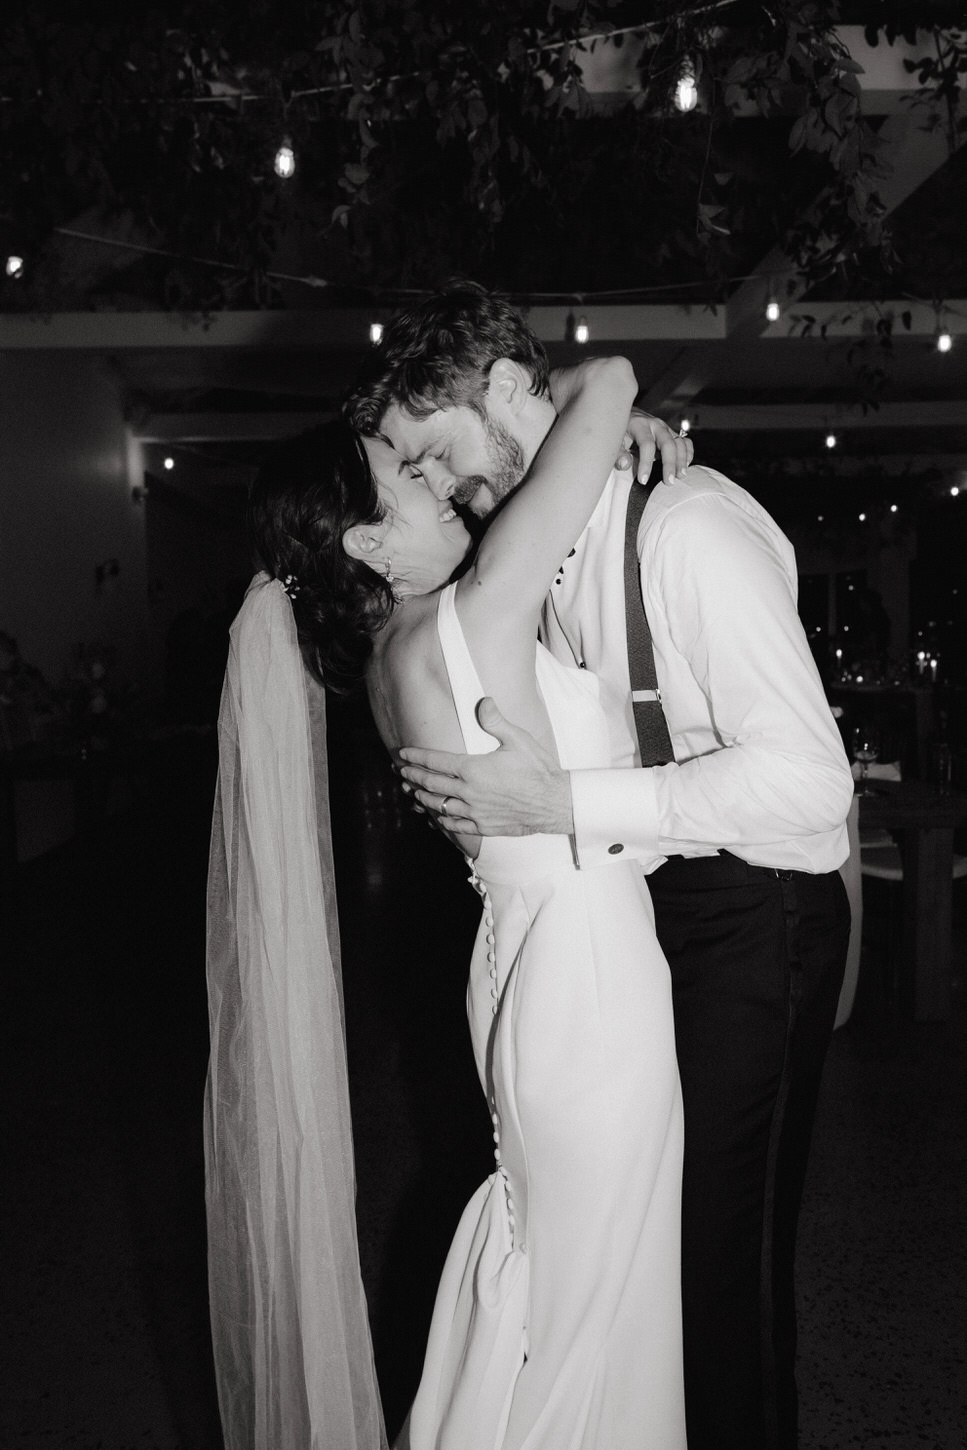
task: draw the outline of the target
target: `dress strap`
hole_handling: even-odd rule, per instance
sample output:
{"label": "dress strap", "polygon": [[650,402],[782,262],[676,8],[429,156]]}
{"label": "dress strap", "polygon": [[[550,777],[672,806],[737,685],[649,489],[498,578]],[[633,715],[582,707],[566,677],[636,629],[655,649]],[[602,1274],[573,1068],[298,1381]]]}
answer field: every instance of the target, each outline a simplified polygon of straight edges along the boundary
{"label": "dress strap", "polygon": [[466,749],[470,753],[487,753],[496,749],[500,743],[479,725],[475,713],[477,705],[485,693],[480,682],[457,612],[455,598],[457,584],[451,584],[442,590],[439,597],[437,617],[437,628],[454,704],[463,735]]}

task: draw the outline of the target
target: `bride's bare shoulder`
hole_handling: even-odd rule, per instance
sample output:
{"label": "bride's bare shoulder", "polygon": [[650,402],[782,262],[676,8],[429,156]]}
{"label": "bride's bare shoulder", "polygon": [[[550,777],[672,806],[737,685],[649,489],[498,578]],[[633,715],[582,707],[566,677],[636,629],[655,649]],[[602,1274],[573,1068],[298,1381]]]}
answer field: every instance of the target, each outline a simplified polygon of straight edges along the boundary
{"label": "bride's bare shoulder", "polygon": [[461,744],[444,662],[436,627],[435,600],[432,608],[420,607],[408,614],[410,604],[401,610],[377,639],[367,679],[368,690],[376,722],[384,741],[391,750],[404,743],[425,745],[434,748],[459,748]]}

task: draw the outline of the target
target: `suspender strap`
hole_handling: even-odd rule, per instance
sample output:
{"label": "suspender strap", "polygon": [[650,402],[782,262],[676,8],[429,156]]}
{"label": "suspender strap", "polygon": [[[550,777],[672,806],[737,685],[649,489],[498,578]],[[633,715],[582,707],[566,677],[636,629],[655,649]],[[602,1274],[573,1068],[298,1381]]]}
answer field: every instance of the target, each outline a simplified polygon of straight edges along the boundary
{"label": "suspender strap", "polygon": [[663,711],[657,679],[651,634],[642,602],[637,544],[638,524],[654,483],[644,487],[632,481],[626,517],[624,569],[626,633],[634,717],[642,766],[652,766],[674,761],[674,753]]}

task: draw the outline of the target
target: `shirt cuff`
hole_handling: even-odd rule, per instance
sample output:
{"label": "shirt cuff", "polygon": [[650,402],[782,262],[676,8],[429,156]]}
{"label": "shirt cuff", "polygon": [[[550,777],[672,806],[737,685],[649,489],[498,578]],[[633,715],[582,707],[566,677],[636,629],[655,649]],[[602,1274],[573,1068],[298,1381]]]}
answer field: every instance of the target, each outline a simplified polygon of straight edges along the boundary
{"label": "shirt cuff", "polygon": [[579,867],[585,869],[630,859],[646,860],[653,865],[658,855],[658,818],[656,784],[653,770],[644,768],[574,770],[570,772],[575,851]]}

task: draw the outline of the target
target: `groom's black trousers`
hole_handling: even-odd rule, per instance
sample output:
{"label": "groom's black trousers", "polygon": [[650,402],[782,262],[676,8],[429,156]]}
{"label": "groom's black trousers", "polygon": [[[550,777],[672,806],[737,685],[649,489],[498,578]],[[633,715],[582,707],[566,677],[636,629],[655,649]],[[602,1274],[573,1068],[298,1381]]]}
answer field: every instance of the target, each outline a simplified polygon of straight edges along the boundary
{"label": "groom's black trousers", "polygon": [[683,1199],[683,1312],[688,1450],[793,1450],[797,1442],[796,1337],[793,1271],[796,1227],[823,1062],[833,1027],[848,945],[849,906],[839,872],[817,875],[753,867],[726,853],[713,858],[672,858],[648,878],[655,907],[658,938],[670,963],[685,1120]]}

